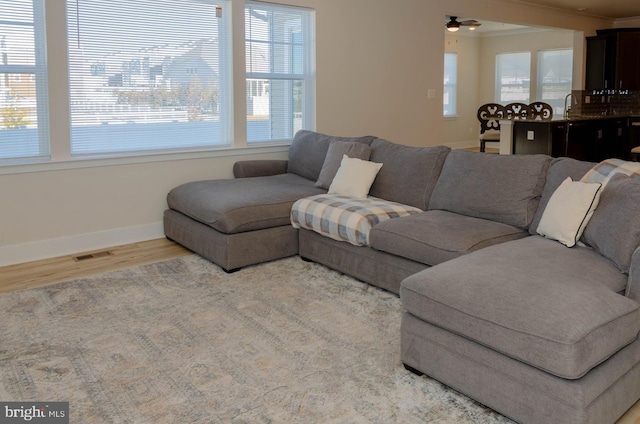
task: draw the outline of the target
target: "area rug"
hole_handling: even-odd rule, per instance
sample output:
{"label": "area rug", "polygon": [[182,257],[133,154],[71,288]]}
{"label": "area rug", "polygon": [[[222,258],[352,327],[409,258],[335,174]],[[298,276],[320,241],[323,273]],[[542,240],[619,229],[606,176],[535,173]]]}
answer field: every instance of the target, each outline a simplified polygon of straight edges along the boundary
{"label": "area rug", "polygon": [[402,308],[398,297],[313,263],[307,263],[295,257],[246,268],[230,275],[195,254],[175,259],[45,287],[0,295],[0,401],[69,401],[71,423],[492,423],[511,423],[508,419],[427,377],[419,377],[404,370],[399,358],[399,331]]}

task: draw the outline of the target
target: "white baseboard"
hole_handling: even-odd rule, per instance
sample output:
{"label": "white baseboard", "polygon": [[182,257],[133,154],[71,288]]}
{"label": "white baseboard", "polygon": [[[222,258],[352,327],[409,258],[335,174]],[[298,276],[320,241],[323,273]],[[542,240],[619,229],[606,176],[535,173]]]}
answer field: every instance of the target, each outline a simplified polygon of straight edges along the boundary
{"label": "white baseboard", "polygon": [[84,252],[160,238],[164,237],[163,222],[156,223],[83,234],[14,245],[0,246],[0,266],[5,266]]}

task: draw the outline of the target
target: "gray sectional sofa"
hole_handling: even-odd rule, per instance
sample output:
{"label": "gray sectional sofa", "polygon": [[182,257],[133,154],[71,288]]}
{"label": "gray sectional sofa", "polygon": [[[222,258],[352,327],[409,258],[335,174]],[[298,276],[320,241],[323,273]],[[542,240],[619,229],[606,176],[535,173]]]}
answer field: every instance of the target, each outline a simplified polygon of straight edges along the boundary
{"label": "gray sectional sofa", "polygon": [[[406,311],[401,326],[401,358],[406,368],[419,374],[424,373],[521,423],[612,423],[640,398],[640,183],[630,178],[614,178],[601,193],[600,203],[583,235],[584,245],[570,248],[537,234],[536,229],[550,197],[566,177],[580,179],[594,164],[566,158],[554,159],[545,155],[503,156],[433,147],[422,148],[399,145],[373,137],[335,137],[301,130],[291,144],[288,161],[262,161],[238,162],[234,168],[235,179],[192,182],[177,187],[168,194],[164,223],[166,236],[228,270],[297,254],[399,295]],[[369,160],[383,164],[371,188],[370,196],[420,208],[423,212],[382,221],[371,228],[368,246],[358,246],[305,229],[296,229],[290,225],[291,206],[300,198],[326,193],[326,186],[316,182],[330,161],[330,155],[351,142],[366,145]]]}

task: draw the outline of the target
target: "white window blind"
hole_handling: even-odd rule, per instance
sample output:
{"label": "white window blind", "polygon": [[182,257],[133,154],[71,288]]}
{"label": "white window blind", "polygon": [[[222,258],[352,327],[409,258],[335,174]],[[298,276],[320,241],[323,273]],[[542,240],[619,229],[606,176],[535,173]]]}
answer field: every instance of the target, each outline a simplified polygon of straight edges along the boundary
{"label": "white window blind", "polygon": [[71,152],[73,156],[119,155],[170,150],[182,150],[231,144],[231,98],[232,94],[231,63],[231,29],[230,2],[226,0],[147,0],[125,1],[103,0],[67,0],[71,126]]}
{"label": "white window blind", "polygon": [[502,105],[514,102],[530,103],[530,92],[531,56],[530,52],[523,52],[521,53],[503,53],[497,55],[496,64],[496,101]]}
{"label": "white window blind", "polygon": [[560,50],[548,50],[538,52],[538,65],[537,98],[541,101],[548,103],[554,108],[554,114],[564,114],[564,98],[571,92],[572,88],[573,49],[562,49]]}
{"label": "white window blind", "polygon": [[443,116],[448,117],[456,116],[457,112],[457,53],[445,53],[444,60],[444,79],[443,102]]}
{"label": "white window blind", "polygon": [[291,140],[296,131],[303,129],[314,129],[314,78],[315,74],[313,48],[314,35],[312,10],[255,2],[247,2],[245,6],[245,33],[247,94],[247,138],[249,143],[285,140]]}
{"label": "white window blind", "polygon": [[0,156],[0,163],[8,163],[18,161],[32,161],[47,158],[49,154],[48,128],[47,72],[45,49],[43,5],[42,0],[0,0]]}

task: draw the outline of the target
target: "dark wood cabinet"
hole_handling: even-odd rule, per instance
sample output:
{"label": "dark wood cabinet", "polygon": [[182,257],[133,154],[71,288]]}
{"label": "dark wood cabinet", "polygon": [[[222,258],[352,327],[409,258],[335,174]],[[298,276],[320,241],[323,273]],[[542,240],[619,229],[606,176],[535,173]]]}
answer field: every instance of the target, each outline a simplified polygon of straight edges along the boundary
{"label": "dark wood cabinet", "polygon": [[602,137],[596,140],[596,153],[599,158],[613,158],[630,159],[630,149],[627,149],[628,141],[629,118],[611,118],[602,120]]}
{"label": "dark wood cabinet", "polygon": [[564,156],[570,157],[575,159],[587,161],[597,161],[596,156],[596,144],[597,134],[591,121],[574,121],[567,124],[566,145],[566,150]]}
{"label": "dark wood cabinet", "polygon": [[586,71],[585,90],[591,90],[607,89],[614,87],[615,72],[616,36],[595,36],[593,37],[587,37],[587,50]]}
{"label": "dark wood cabinet", "polygon": [[565,156],[588,161],[597,162],[610,158],[630,159],[629,138],[629,118],[606,118],[604,119],[595,119],[569,122],[566,138],[567,149],[565,153]]}
{"label": "dark wood cabinet", "polygon": [[599,30],[597,36],[587,37],[586,77],[585,90],[615,89],[620,90],[640,90],[640,28],[630,28],[628,29],[621,29]]}
{"label": "dark wood cabinet", "polygon": [[537,121],[519,121],[514,125],[513,132],[513,154],[544,154],[552,156],[563,156],[564,150],[564,143],[559,142],[564,139],[567,123],[563,121],[554,122],[552,121],[545,122]]}
{"label": "dark wood cabinet", "polygon": [[621,117],[619,118],[585,119],[566,121],[515,121],[513,125],[513,154],[545,154],[555,157],[569,157],[580,160],[598,162],[610,158],[618,158],[630,160],[630,151],[633,146],[640,145],[640,118],[633,118]]}
{"label": "dark wood cabinet", "polygon": [[636,90],[640,89],[640,29],[632,32],[623,32],[619,33],[618,38],[616,61],[616,89],[629,90]]}

